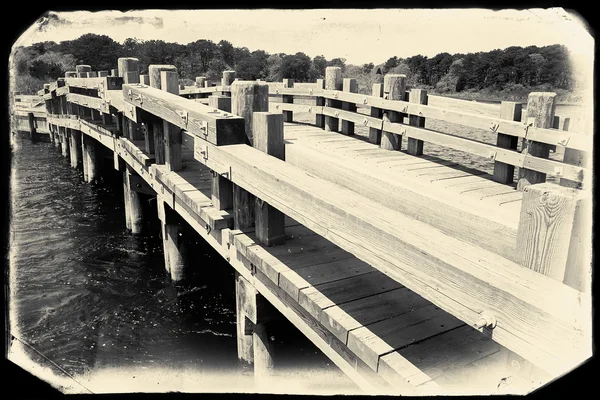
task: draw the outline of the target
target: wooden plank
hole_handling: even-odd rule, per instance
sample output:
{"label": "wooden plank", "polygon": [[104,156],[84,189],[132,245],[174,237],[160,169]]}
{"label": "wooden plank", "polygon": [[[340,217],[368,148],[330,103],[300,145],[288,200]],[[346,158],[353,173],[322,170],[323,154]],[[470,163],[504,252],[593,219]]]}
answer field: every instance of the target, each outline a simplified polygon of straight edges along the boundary
{"label": "wooden plank", "polygon": [[314,286],[304,289],[299,292],[299,304],[318,320],[321,319],[323,310],[327,308],[354,300],[374,295],[402,287],[402,285],[381,272],[375,270],[358,276],[354,276],[350,275],[344,279],[339,280]]}
{"label": "wooden plank", "polygon": [[339,339],[344,343],[347,343],[348,336],[348,332],[361,327],[377,322],[382,321],[415,309],[430,305],[431,303],[415,293],[404,287],[400,287],[391,291],[360,299],[331,307],[322,312],[321,323]]}
{"label": "wooden plank", "polygon": [[[397,169],[384,169],[368,164],[349,161],[330,153],[321,154],[314,150],[298,145],[287,145],[287,163],[301,168],[314,175],[346,188],[371,200],[423,222],[431,225],[451,236],[456,237],[507,257],[513,257],[518,223],[517,216],[510,219],[473,204],[467,204],[458,195],[442,191],[436,188],[425,186],[424,182],[412,178],[399,181]],[[430,165],[429,161],[419,160]]]}
{"label": "wooden plank", "polygon": [[393,351],[435,336],[465,324],[455,317],[432,304],[364,327],[350,331],[348,335],[348,347],[372,368],[377,371],[380,357]]}
{"label": "wooden plank", "polygon": [[293,298],[298,299],[300,291],[307,288],[325,283],[331,282],[353,276],[358,276],[375,270],[367,264],[357,259],[353,258],[351,259],[340,260],[327,263],[323,263],[316,265],[310,265],[302,268],[298,268],[280,273],[279,278],[279,286]]}
{"label": "wooden plank", "polygon": [[221,111],[216,112],[213,108],[185,99],[177,95],[169,93],[150,87],[138,85],[123,85],[123,97],[130,104],[145,110],[197,136],[201,136],[210,142],[219,145],[234,143],[239,143],[244,133],[244,122],[243,118]]}
{"label": "wooden plank", "polygon": [[[335,67],[331,66],[326,68],[325,75],[325,88],[330,90],[334,90],[338,91],[341,90],[343,85],[341,69],[340,67]],[[325,115],[324,128],[326,131],[337,132],[339,129],[339,120],[340,119]],[[341,108],[341,104],[339,101],[332,99],[325,99],[325,107],[334,108]]]}
{"label": "wooden plank", "polygon": [[[355,78],[344,78],[343,83],[343,91],[347,92],[358,93],[358,87],[357,82]],[[341,134],[352,135],[354,134],[354,122],[342,119],[341,126]],[[342,102],[342,109],[349,112],[356,112],[356,105],[352,103],[346,102]]]}
{"label": "wooden plank", "polygon": [[246,145],[234,145],[220,147],[207,144],[209,158],[195,152],[196,159],[213,169],[225,165],[231,168],[232,181],[259,197],[344,249],[349,250],[359,258],[389,275],[411,289],[470,324],[480,321],[480,311],[486,309],[499,321],[493,332],[494,339],[550,371],[566,371],[589,356],[589,334],[581,325],[588,314],[581,293],[517,265],[496,255],[451,237],[434,228],[401,214],[382,207],[374,214],[370,202],[351,191],[330,184],[307,174],[284,162],[268,156]]}
{"label": "wooden plank", "polygon": [[[503,163],[497,160],[494,164],[494,168],[493,179],[498,182],[509,184],[513,182],[514,174],[514,166],[512,165]],[[522,104],[520,103],[503,101],[500,108],[500,118],[515,121],[521,121],[522,111]],[[504,134],[499,132],[497,138],[497,145],[498,147],[516,150],[518,143],[518,138],[514,136]]]}
{"label": "wooden plank", "polygon": [[[409,103],[416,103],[426,105],[428,104],[428,99],[427,90],[423,89],[411,89],[409,97]],[[423,149],[424,141],[408,137],[407,144],[407,153],[412,155],[419,156],[423,154]],[[425,127],[425,118],[421,117],[417,115],[409,115],[409,123],[411,126],[415,126],[423,128]]]}

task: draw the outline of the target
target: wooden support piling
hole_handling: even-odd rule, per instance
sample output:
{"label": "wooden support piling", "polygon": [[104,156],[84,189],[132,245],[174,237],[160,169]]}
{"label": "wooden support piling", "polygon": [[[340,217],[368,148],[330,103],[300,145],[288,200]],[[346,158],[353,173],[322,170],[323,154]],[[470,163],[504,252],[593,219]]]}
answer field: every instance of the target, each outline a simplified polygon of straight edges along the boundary
{"label": "wooden support piling", "polygon": [[69,143],[70,142],[68,129],[64,127],[59,127],[61,145],[61,149],[62,155],[67,158],[70,154]]}
{"label": "wooden support piling", "polygon": [[30,140],[33,142],[37,142],[38,138],[37,129],[36,131],[34,114],[33,113],[29,113],[27,114],[28,118],[28,124],[30,135]]}
{"label": "wooden support piling", "polygon": [[[529,93],[527,108],[527,124],[537,128],[552,128],[556,104],[556,93],[539,92]],[[546,174],[541,172],[524,168],[519,168],[519,175],[518,190],[522,191],[524,187],[531,184],[542,183],[546,182]],[[522,152],[531,156],[542,158],[549,158],[550,145],[545,143],[530,141],[524,141],[524,148]]]}
{"label": "wooden support piling", "polygon": [[[326,67],[325,84],[325,89],[330,90],[342,90],[343,85],[341,71],[341,67]],[[325,130],[327,131],[338,132],[339,128],[339,119],[334,117],[329,116],[325,116]],[[340,108],[341,102],[337,100],[329,99],[325,99],[325,107]]]}
{"label": "wooden support piling", "polygon": [[167,205],[160,196],[157,196],[157,208],[159,220],[161,221],[161,234],[163,241],[163,247],[165,263],[165,268],[170,277],[173,282],[178,282],[184,279],[185,267],[185,257],[186,251],[179,218],[176,212]]}
{"label": "wooden support piling", "polygon": [[[426,105],[428,104],[428,95],[427,90],[423,89],[411,89],[409,96],[409,102],[414,103]],[[423,154],[423,149],[424,141],[413,138],[408,138],[407,143],[407,153],[415,156],[419,156]],[[423,128],[425,127],[425,118],[415,115],[409,115],[409,125],[418,127]]]}
{"label": "wooden support piling", "polygon": [[[384,98],[391,100],[404,100],[406,89],[406,76],[399,74],[389,74],[384,76]],[[380,148],[388,150],[401,150],[401,146],[402,136],[394,133],[383,131],[380,146]],[[391,122],[402,122],[405,114],[395,111],[388,110],[384,113],[384,117]]]}
{"label": "wooden support piling", "polygon": [[[358,93],[358,86],[357,82],[355,78],[343,78],[343,92]],[[354,135],[354,129],[355,125],[354,122],[348,121],[342,119],[341,124],[341,133],[347,135]],[[341,105],[343,110],[354,112],[356,112],[357,108],[355,103],[349,102],[342,102]]]}
{"label": "wooden support piling", "polygon": [[70,159],[71,167],[78,169],[82,168],[82,163],[81,140],[81,132],[73,129],[67,129],[69,137],[70,143],[69,147],[70,151]]}
{"label": "wooden support piling", "polygon": [[[514,173],[514,166],[497,161],[495,161],[494,166],[493,180],[497,182],[508,184],[513,183]],[[520,121],[522,116],[522,104],[514,102],[502,101],[500,109],[500,118],[515,121]],[[507,149],[516,150],[518,145],[518,137],[505,134],[498,132],[497,143],[498,147]]]}
{"label": "wooden support piling", "polygon": [[135,170],[127,164],[125,171],[123,172],[124,188],[125,212],[126,225],[135,235],[141,232],[143,223],[142,206],[140,195],[139,193],[131,189],[130,176],[136,174]]}
{"label": "wooden support piling", "polygon": [[[170,171],[179,171],[182,167],[182,155],[181,151],[182,141],[182,129],[166,121],[163,121],[164,139],[165,163]],[[161,89],[170,93],[179,94],[178,73],[173,71],[161,71]]]}
{"label": "wooden support piling", "polygon": [[98,178],[99,165],[98,164],[99,158],[96,149],[96,141],[88,136],[83,134],[82,137],[83,163],[85,181],[89,183],[97,180]]}
{"label": "wooden support piling", "polygon": [[[293,122],[293,111],[283,111],[283,118],[284,122]],[[294,80],[292,79],[283,79],[283,87],[286,88],[293,88],[294,86]],[[289,103],[287,104],[293,103],[293,96],[289,95],[283,95],[282,98],[282,102],[285,103]]]}
{"label": "wooden support piling", "polygon": [[[285,161],[285,149],[283,121],[283,115],[278,113],[260,112],[253,113],[253,122],[254,142],[253,147],[272,156]],[[285,241],[285,234],[284,223],[285,215],[267,203],[257,198],[256,197],[255,218],[256,235],[261,242],[268,246],[283,244]]]}

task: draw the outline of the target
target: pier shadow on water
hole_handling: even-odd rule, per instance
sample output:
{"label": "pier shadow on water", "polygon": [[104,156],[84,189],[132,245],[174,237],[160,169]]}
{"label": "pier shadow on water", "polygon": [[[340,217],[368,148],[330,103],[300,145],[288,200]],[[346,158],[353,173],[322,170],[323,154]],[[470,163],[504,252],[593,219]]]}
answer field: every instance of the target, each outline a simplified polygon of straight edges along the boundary
{"label": "pier shadow on water", "polygon": [[[112,155],[105,160],[100,180],[91,184],[83,183],[82,172],[72,169],[68,162],[52,144],[44,141],[32,143],[24,136],[17,136],[13,151],[10,240],[12,334],[28,346],[14,345],[12,351],[25,351],[33,362],[51,370],[62,379],[67,373],[94,392],[158,392],[167,390],[223,392],[252,390],[252,374],[238,365],[235,318],[235,294],[234,271],[202,238],[187,225],[183,232],[190,256],[186,279],[179,285],[172,284],[165,270],[155,199],[144,195],[145,225],[141,234],[133,235],[125,229],[121,173],[112,169]],[[298,378],[305,372],[309,381],[316,372],[334,378],[336,387],[352,387],[352,383],[311,343],[287,320],[271,323],[270,334],[274,346],[276,371]],[[83,390],[75,385],[74,391]]]}

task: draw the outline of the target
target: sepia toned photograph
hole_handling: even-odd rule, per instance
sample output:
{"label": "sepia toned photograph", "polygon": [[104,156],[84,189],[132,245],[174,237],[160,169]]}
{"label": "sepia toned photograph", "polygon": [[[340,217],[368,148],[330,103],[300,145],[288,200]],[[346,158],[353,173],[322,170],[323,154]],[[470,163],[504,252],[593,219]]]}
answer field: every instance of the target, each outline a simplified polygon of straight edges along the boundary
{"label": "sepia toned photograph", "polygon": [[576,11],[562,8],[492,9],[481,8],[259,9],[47,11],[16,35],[8,60],[9,180],[5,298],[6,362],[66,395],[165,393],[398,396],[527,395],[554,388],[588,366],[594,355],[592,332],[592,219],[595,41],[588,21]]}

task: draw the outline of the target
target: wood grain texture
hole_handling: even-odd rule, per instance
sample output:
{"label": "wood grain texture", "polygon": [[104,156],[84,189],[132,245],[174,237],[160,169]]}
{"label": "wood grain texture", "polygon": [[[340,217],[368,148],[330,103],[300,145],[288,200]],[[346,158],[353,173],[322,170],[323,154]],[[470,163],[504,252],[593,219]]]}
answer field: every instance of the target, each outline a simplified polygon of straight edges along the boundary
{"label": "wood grain texture", "polygon": [[[343,84],[341,68],[339,67],[327,67],[325,73],[324,88],[330,90],[341,90]],[[339,120],[340,119],[325,115],[324,120],[324,129],[327,131],[338,132],[339,128]],[[326,99],[324,105],[327,107],[336,108],[340,108],[341,104],[338,100],[332,99]]]}
{"label": "wood grain texture", "polygon": [[[584,228],[585,220],[589,219],[590,215],[585,216],[590,209],[591,193],[573,189],[560,187],[554,184],[547,183],[528,186],[524,189],[523,202],[521,210],[521,219],[517,236],[517,253],[520,264],[527,268],[561,282],[569,275],[569,282],[575,281],[580,283],[573,285],[579,290],[588,289],[590,260],[585,256],[589,254],[586,236],[592,232]],[[572,268],[575,272],[566,272]]]}
{"label": "wood grain texture", "polygon": [[[292,122],[293,120],[293,111],[283,111],[283,114],[284,122]],[[293,79],[283,79],[283,87],[286,88],[292,88],[294,87],[294,83]],[[293,96],[288,95],[284,95],[283,97],[282,95],[282,102],[285,103],[292,104],[293,102]]]}
{"label": "wood grain texture", "polygon": [[[423,89],[411,89],[409,96],[409,103],[416,103],[426,105],[428,104],[428,99],[427,90]],[[407,144],[407,153],[412,155],[419,156],[423,154],[423,148],[424,142],[420,140],[414,138],[408,137]],[[409,125],[424,128],[425,126],[425,118],[421,117],[417,115],[409,115]]]}
{"label": "wood grain texture", "polygon": [[[368,201],[350,191],[336,187],[300,171],[296,168],[244,145],[233,145],[223,148],[209,145],[209,158],[194,156],[211,168],[217,163],[231,166],[233,182],[272,204],[286,214],[377,268],[385,272],[419,294],[470,324],[478,320],[480,311],[486,309],[495,314],[498,324],[493,333],[494,339],[551,371],[563,370],[587,357],[587,340],[578,321],[582,321],[581,294],[548,278],[527,270],[507,260],[446,235],[402,214],[381,208],[374,215]],[[454,249],[461,249],[459,255]]]}
{"label": "wood grain texture", "polygon": [[268,112],[268,85],[265,83],[258,83],[255,81],[243,81],[237,80],[231,85],[232,109],[233,114],[242,118],[244,122],[245,135],[248,141],[237,140],[236,143],[253,143],[253,132],[252,134],[253,125],[252,121],[254,112]]}
{"label": "wood grain texture", "polygon": [[[384,78],[384,97],[389,100],[403,100],[406,89],[406,75],[388,74]],[[380,146],[382,149],[391,150],[400,150],[401,148],[402,137],[383,129]],[[392,110],[386,110],[384,114],[384,122],[387,121],[391,123],[396,122],[402,122],[405,114]]]}
{"label": "wood grain texture", "polygon": [[[514,165],[504,163],[500,161],[495,161],[494,166],[493,179],[497,182],[509,184],[513,183],[514,173]],[[512,121],[521,121],[522,113],[522,103],[503,101],[500,106],[500,118]],[[497,139],[497,146],[503,148],[513,150],[517,150],[518,138],[514,136],[504,134],[499,132]]]}

